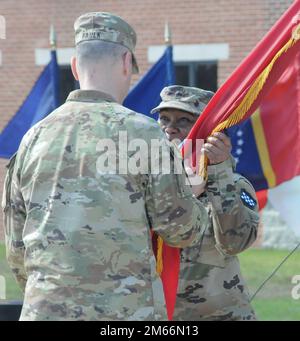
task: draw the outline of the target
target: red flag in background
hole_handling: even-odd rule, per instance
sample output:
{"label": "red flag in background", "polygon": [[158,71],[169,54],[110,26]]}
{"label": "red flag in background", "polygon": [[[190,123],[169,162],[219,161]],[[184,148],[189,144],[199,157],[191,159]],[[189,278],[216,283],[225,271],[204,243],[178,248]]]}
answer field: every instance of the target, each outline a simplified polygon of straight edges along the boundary
{"label": "red flag in background", "polygon": [[[300,80],[299,66],[300,50],[300,0],[296,0],[264,38],[234,72],[217,92],[197,121],[188,137],[194,142],[198,139],[205,139],[211,135],[213,131],[220,131],[239,124],[247,119],[259,108],[260,130],[263,126],[267,137],[264,142],[269,154],[259,153],[260,161],[267,155],[273,155],[273,161],[275,176],[277,170],[281,172],[273,182],[273,186],[300,173],[300,104],[299,100]],[[169,319],[172,319],[176,298],[180,259],[180,251],[164,247],[162,278],[163,282]],[[282,134],[276,135],[272,125],[286,125],[286,129],[282,130]],[[264,206],[266,202],[266,191],[261,191],[259,195],[260,205]],[[291,153],[289,158],[281,162],[278,154]],[[270,114],[270,106],[274,106],[273,116],[264,116],[264,112]],[[193,150],[193,161],[195,166],[196,150]],[[285,86],[278,86],[283,79]],[[268,184],[259,189],[268,188]],[[268,167],[263,171],[269,173]],[[276,146],[271,147],[276,141]],[[291,152],[290,147],[294,147]]]}

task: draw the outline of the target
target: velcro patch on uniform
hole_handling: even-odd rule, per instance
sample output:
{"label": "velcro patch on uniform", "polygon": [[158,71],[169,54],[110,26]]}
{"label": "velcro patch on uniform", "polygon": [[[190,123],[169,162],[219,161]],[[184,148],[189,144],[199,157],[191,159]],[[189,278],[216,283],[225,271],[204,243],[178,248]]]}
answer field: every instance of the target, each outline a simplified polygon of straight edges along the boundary
{"label": "velcro patch on uniform", "polygon": [[240,195],[240,197],[244,205],[253,210],[256,207],[257,203],[257,202],[246,190],[242,189]]}

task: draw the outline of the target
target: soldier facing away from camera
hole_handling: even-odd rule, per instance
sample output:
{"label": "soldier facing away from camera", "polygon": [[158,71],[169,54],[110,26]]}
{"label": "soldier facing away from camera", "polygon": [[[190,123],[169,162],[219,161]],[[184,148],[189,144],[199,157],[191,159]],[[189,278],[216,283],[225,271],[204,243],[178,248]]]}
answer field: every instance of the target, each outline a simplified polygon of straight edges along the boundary
{"label": "soldier facing away from camera", "polygon": [[[75,78],[79,80],[81,89],[71,92],[66,102],[30,130],[23,139],[17,154],[9,163],[3,200],[7,254],[8,261],[25,294],[21,320],[147,320],[166,319],[166,312],[161,305],[163,295],[161,282],[155,271],[155,258],[152,252],[150,226],[169,244],[178,247],[185,247],[198,242],[208,225],[208,214],[201,201],[196,199],[198,189],[187,186],[185,172],[165,174],[161,171],[153,175],[148,167],[151,163],[150,152],[139,161],[149,170],[142,173],[104,171],[100,163],[106,151],[109,158],[116,157],[112,164],[121,164],[119,132],[127,133],[128,140],[141,139],[150,146],[152,139],[159,139],[171,155],[171,165],[177,161],[156,121],[126,109],[121,104],[129,89],[132,72],[137,72],[138,68],[134,53],[136,34],[129,24],[119,17],[108,13],[98,12],[81,15],[75,22],[76,57],[72,58],[72,70]],[[107,152],[102,144],[108,139],[117,147]],[[127,155],[126,161],[135,156],[133,152]],[[157,162],[161,163],[163,154],[159,153]]]}

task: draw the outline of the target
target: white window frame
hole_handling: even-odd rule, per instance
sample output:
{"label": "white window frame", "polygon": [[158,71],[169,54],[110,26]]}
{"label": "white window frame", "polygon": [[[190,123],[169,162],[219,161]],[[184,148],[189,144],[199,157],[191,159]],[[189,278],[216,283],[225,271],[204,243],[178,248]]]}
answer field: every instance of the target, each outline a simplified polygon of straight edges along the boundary
{"label": "white window frame", "polygon": [[[71,57],[75,55],[75,49],[73,48],[58,48],[57,51],[57,58],[58,64],[63,66],[68,65],[70,65]],[[38,66],[43,66],[47,65],[50,61],[50,51],[52,50],[45,48],[36,48],[35,51],[35,64]]]}
{"label": "white window frame", "polygon": [[[173,58],[174,62],[195,62],[215,60],[228,60],[230,55],[229,48],[229,44],[225,43],[218,44],[185,44],[173,45]],[[156,62],[163,54],[165,50],[166,46],[164,45],[153,45],[148,48],[148,62],[152,64]]]}

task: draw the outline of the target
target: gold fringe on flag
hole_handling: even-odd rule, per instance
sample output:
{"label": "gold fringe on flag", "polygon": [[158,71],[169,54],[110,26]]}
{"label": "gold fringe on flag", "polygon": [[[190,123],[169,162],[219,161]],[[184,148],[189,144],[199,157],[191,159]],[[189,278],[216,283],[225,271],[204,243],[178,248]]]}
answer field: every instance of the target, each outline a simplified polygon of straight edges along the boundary
{"label": "gold fringe on flag", "polygon": [[160,276],[163,270],[163,239],[159,236],[158,235],[157,242],[157,254],[156,271],[159,276]]}
{"label": "gold fringe on flag", "polygon": [[[300,38],[300,23],[293,31],[291,39],[279,50],[265,69],[261,73],[257,78],[248,91],[239,105],[226,120],[222,122],[212,131],[211,135],[216,132],[222,131],[240,122],[251,107],[263,88],[274,65],[277,60],[281,56],[291,48]],[[199,175],[206,179],[207,179],[207,168],[208,160],[205,154],[205,159],[201,158],[200,159]]]}

